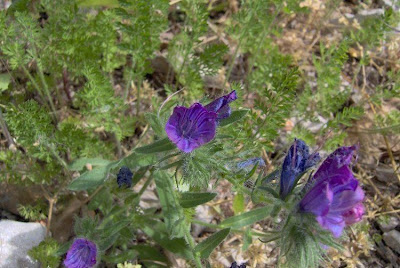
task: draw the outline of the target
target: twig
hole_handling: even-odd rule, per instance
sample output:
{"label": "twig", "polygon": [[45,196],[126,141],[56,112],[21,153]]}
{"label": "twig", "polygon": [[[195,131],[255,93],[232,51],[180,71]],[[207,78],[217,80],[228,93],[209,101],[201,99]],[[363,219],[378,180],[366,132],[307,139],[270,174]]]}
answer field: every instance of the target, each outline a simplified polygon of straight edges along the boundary
{"label": "twig", "polygon": [[6,138],[9,145],[9,146],[14,145],[14,143],[11,135],[7,127],[7,125],[3,117],[2,110],[0,106],[0,126],[4,135]]}

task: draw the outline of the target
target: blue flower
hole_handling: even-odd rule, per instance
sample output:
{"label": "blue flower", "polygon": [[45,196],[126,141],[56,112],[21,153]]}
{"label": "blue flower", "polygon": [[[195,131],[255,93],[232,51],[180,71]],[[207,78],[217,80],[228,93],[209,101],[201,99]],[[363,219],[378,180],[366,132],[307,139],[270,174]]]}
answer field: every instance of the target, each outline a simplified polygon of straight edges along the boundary
{"label": "blue flower", "polygon": [[68,268],[88,268],[92,267],[96,264],[97,260],[96,261],[97,253],[97,247],[93,242],[83,238],[80,238],[75,240],[69,249],[67,253],[66,259],[64,261],[64,265]]}
{"label": "blue flower", "polygon": [[281,199],[285,199],[288,194],[292,191],[295,186],[296,178],[303,173],[316,164],[320,159],[319,153],[309,154],[309,148],[304,141],[297,139],[296,138],[293,144],[288,151],[283,163],[282,168],[280,182],[280,195]]}
{"label": "blue flower", "polygon": [[117,182],[119,186],[120,187],[122,187],[124,185],[128,188],[130,188],[132,185],[132,180],[133,174],[129,168],[125,166],[121,167],[118,174],[117,175]]}

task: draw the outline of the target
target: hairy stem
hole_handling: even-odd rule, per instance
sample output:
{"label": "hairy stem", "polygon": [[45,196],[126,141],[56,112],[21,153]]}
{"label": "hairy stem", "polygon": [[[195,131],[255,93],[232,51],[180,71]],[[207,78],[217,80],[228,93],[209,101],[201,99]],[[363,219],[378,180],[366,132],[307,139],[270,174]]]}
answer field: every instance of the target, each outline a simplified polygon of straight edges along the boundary
{"label": "hairy stem", "polygon": [[196,268],[200,268],[202,267],[201,260],[199,254],[195,252],[195,242],[193,238],[190,233],[190,227],[186,232],[185,236],[188,243],[192,251],[194,260],[195,262]]}

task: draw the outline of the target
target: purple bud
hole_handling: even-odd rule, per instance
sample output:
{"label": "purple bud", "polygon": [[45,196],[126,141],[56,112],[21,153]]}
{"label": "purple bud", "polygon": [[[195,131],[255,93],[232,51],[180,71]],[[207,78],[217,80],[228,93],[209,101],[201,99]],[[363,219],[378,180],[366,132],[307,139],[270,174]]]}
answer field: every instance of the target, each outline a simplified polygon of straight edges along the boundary
{"label": "purple bud", "polygon": [[317,163],[320,159],[319,153],[315,153],[310,155],[308,147],[304,141],[297,139],[296,138],[293,144],[288,151],[286,156],[282,165],[281,177],[280,182],[280,197],[283,199],[292,191],[295,186],[295,182],[297,177],[306,171]]}
{"label": "purple bud", "polygon": [[96,245],[92,242],[86,239],[78,238],[73,243],[67,253],[66,259],[64,261],[64,265],[68,268],[88,268],[93,267],[96,263],[97,250]]}
{"label": "purple bud", "polygon": [[230,267],[231,268],[246,268],[246,264],[243,263],[243,264],[238,265],[236,261],[232,263]]}
{"label": "purple bud", "polygon": [[213,111],[209,111],[199,103],[195,103],[189,108],[181,106],[175,107],[173,112],[166,124],[165,129],[168,137],[181,151],[188,153],[214,139],[216,132],[216,125],[217,113]]}
{"label": "purple bud", "polygon": [[125,166],[123,166],[119,171],[119,172],[117,175],[117,182],[119,186],[120,187],[122,187],[124,185],[129,188],[132,186],[132,180],[133,174],[129,168]]}
{"label": "purple bud", "polygon": [[349,166],[353,157],[356,147],[343,147],[339,148],[326,159],[315,174],[311,180],[316,183],[300,202],[300,211],[312,213],[315,215],[318,222],[323,228],[329,230],[336,237],[340,236],[345,226],[360,221],[364,212],[364,209],[361,203],[364,198],[364,193],[359,184],[358,180],[355,179]]}
{"label": "purple bud", "polygon": [[221,97],[213,101],[204,107],[209,111],[212,111],[216,113],[217,113],[217,119],[218,121],[226,118],[230,116],[231,112],[231,110],[228,104],[237,99],[236,91],[234,90],[227,95]]}

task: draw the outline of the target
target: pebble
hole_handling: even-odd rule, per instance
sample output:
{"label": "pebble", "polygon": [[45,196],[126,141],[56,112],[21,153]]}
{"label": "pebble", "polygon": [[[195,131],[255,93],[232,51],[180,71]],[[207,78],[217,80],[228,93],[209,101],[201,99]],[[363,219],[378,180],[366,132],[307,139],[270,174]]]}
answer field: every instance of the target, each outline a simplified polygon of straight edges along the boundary
{"label": "pebble", "polygon": [[378,180],[382,182],[392,183],[396,183],[397,181],[398,180],[396,175],[391,167],[387,167],[383,166],[384,167],[378,167],[375,169],[375,173]]}
{"label": "pebble", "polygon": [[387,220],[378,220],[378,224],[380,228],[383,232],[388,232],[394,229],[398,226],[400,222],[398,218],[396,217],[391,217]]}
{"label": "pebble", "polygon": [[389,232],[383,234],[383,239],[387,246],[388,246],[395,251],[400,254],[400,232],[396,230],[393,230]]}
{"label": "pebble", "polygon": [[0,268],[18,267],[31,268],[39,268],[39,263],[31,258],[28,254],[29,250],[40,243],[45,238],[46,228],[39,223],[29,223],[7,220],[0,220]]}

